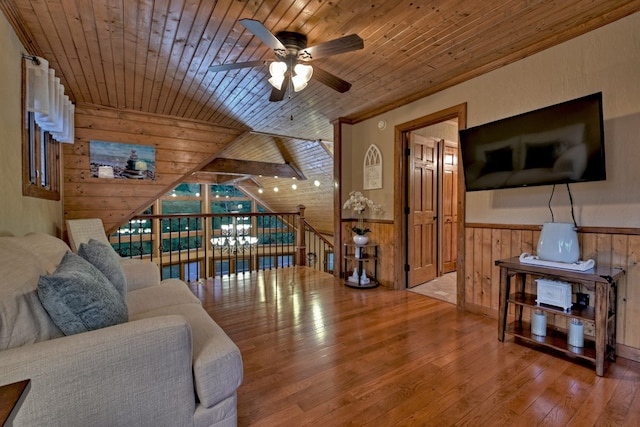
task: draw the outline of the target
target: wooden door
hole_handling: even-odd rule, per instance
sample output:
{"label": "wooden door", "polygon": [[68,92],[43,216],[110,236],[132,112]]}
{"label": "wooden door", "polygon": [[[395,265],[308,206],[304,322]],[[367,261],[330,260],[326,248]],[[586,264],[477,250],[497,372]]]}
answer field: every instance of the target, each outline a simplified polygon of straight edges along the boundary
{"label": "wooden door", "polygon": [[441,252],[442,258],[442,274],[448,273],[456,270],[457,242],[457,199],[458,177],[457,165],[458,163],[458,149],[457,144],[446,141],[445,140],[442,159],[443,169],[442,179],[443,183],[442,188],[442,248]]}
{"label": "wooden door", "polygon": [[437,274],[437,174],[438,145],[436,140],[410,132],[409,137],[410,154],[409,199],[408,235],[409,288],[434,279]]}

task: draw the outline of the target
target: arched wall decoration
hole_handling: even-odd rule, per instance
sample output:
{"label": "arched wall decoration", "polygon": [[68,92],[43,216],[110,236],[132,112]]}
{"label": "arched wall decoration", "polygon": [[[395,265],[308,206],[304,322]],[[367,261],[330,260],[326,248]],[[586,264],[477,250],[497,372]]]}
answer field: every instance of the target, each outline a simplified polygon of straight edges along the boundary
{"label": "arched wall decoration", "polygon": [[363,171],[363,189],[365,190],[382,188],[382,156],[381,152],[377,146],[373,144],[371,144],[366,153],[364,158]]}

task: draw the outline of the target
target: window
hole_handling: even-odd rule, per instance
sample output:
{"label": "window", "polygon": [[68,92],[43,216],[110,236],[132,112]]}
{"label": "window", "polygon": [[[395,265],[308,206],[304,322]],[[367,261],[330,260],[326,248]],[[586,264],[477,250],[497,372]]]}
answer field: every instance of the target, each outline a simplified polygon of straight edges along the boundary
{"label": "window", "polygon": [[176,278],[180,279],[180,271],[181,267],[180,264],[172,264],[174,265],[169,265],[163,266],[162,275],[162,279],[172,278]]}
{"label": "window", "polygon": [[[153,250],[153,245],[152,236],[154,224],[152,220],[146,219],[131,220],[127,225],[122,226],[112,237],[112,246],[121,257],[137,257],[151,254]],[[153,207],[149,207],[141,214],[148,215],[153,214]]]}
{"label": "window", "polygon": [[185,264],[184,269],[185,267],[185,279],[188,281],[197,281],[201,276],[201,264],[198,260],[194,262],[190,262]]}
{"label": "window", "polygon": [[23,136],[23,195],[27,196],[53,200],[60,200],[60,191],[59,187],[60,167],[59,144],[52,136],[49,132],[43,131],[37,123],[33,112],[26,112],[25,129]]}
{"label": "window", "polygon": [[23,116],[23,181],[23,195],[53,200],[60,200],[60,152],[59,143],[74,143],[74,106],[71,102],[54,70],[49,68],[48,63],[45,59],[32,56],[24,56],[23,65],[22,106]]}
{"label": "window", "polygon": [[[181,218],[163,219],[161,225],[162,232],[168,237],[163,239],[162,248],[163,252],[167,252],[180,250],[202,248],[202,234],[203,218]],[[202,209],[200,190],[200,184],[183,184],[179,185],[161,199],[161,210],[162,214],[192,214],[197,215],[201,213]]]}
{"label": "window", "polygon": [[326,258],[325,263],[325,271],[329,272],[333,272],[334,270],[334,253],[332,252],[326,252],[325,255]]}

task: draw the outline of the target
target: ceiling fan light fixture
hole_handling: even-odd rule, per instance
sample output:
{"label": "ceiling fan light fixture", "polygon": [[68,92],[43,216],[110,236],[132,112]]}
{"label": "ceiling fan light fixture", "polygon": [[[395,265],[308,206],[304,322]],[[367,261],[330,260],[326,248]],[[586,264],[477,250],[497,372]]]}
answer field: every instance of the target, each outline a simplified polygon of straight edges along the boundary
{"label": "ceiling fan light fixture", "polygon": [[267,80],[272,86],[279,90],[281,90],[287,68],[287,64],[284,62],[272,62],[269,67],[269,71],[271,75],[271,78]]}
{"label": "ceiling fan light fixture", "polygon": [[295,92],[299,92],[306,87],[313,73],[313,68],[309,65],[299,64],[295,64],[294,71],[295,75],[291,79],[293,86]]}
{"label": "ceiling fan light fixture", "polygon": [[280,76],[276,77],[272,77],[268,79],[268,82],[275,88],[281,91],[283,83],[284,79],[284,76],[280,77]]}

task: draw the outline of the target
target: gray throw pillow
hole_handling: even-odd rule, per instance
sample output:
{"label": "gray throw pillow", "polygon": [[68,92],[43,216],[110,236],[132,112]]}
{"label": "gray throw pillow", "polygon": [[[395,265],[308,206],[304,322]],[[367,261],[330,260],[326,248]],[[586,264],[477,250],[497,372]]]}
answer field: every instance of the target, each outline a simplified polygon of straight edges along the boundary
{"label": "gray throw pillow", "polygon": [[97,329],[126,322],[128,318],[127,307],[124,299],[104,275],[95,267],[79,256],[71,252],[67,252],[56,270],[52,275],[41,275],[38,283],[38,296],[42,304],[54,322],[65,335],[70,335]]}
{"label": "gray throw pillow", "polygon": [[90,239],[88,243],[81,243],[78,249],[78,255],[86,260],[103,273],[116,289],[124,298],[126,296],[127,288],[126,278],[120,262],[120,258],[113,248],[97,240]]}

